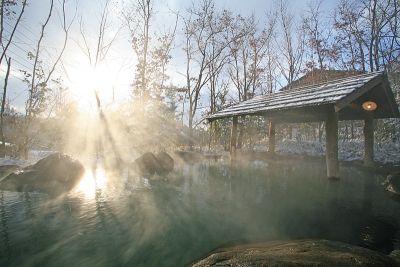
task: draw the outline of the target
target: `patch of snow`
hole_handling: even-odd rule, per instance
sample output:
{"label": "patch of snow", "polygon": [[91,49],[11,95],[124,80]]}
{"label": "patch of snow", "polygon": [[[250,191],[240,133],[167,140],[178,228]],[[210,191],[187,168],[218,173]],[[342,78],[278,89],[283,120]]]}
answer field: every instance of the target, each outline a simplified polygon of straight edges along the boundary
{"label": "patch of snow", "polygon": [[34,163],[32,160],[25,160],[21,158],[7,157],[3,158],[0,158],[0,165],[17,165],[23,167],[25,167]]}
{"label": "patch of snow", "polygon": [[46,151],[36,150],[32,150],[30,151],[29,152],[29,159],[25,160],[25,159],[12,156],[8,156],[4,158],[0,158],[0,165],[17,165],[23,167],[25,167],[34,164],[39,160],[49,155],[50,154],[57,152],[55,151]]}
{"label": "patch of snow", "polygon": [[[282,155],[305,155],[317,157],[324,157],[326,152],[325,142],[309,141],[283,140],[285,141],[276,141],[276,153]],[[376,163],[400,165],[400,146],[398,143],[388,142],[374,142],[374,159]],[[344,161],[362,161],[364,157],[364,145],[363,141],[339,141],[338,150],[339,160]],[[34,164],[40,159],[46,156],[50,153],[54,153],[54,151],[32,151],[29,161],[20,158],[8,157],[4,158],[0,158],[0,165],[18,165],[23,167]],[[268,150],[268,143],[264,144],[261,144],[249,149],[256,151],[263,152]],[[226,153],[221,147],[220,150],[215,150],[208,152],[210,155],[217,154],[224,154]],[[203,151],[199,149],[198,152]]]}
{"label": "patch of snow", "polygon": [[[325,146],[325,142],[304,141],[288,140],[276,142],[276,153],[282,155],[305,155],[317,157],[321,157],[325,156],[326,149]],[[385,164],[400,164],[400,144],[389,142],[374,142],[374,158],[375,162]],[[364,157],[364,145],[363,141],[349,141],[345,142],[339,142],[338,147],[338,152],[339,160],[344,161],[362,161]],[[263,146],[259,146],[253,149],[259,151],[267,151],[268,149],[267,145]]]}

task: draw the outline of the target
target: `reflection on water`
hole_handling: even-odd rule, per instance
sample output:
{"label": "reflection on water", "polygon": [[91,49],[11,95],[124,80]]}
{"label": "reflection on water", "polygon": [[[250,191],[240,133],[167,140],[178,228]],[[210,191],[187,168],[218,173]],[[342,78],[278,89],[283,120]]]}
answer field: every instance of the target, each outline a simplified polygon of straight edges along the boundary
{"label": "reflection on water", "polygon": [[35,192],[27,193],[0,191],[0,266],[183,266],[200,257],[211,250],[220,246],[237,242],[259,242],[279,239],[322,238],[341,241],[387,253],[394,249],[400,249],[400,203],[389,197],[380,185],[384,177],[352,168],[341,167],[342,177],[339,181],[327,180],[324,165],[292,161],[284,163],[274,162],[248,161],[232,166],[228,163],[208,161],[177,166],[173,172],[166,176],[157,176],[149,180],[143,177],[122,175],[109,175],[100,169],[93,173],[89,171],[76,190],[57,198],[51,198],[44,194]]}
{"label": "reflection on water", "polygon": [[98,168],[91,171],[86,171],[85,175],[80,182],[77,187],[76,190],[85,194],[86,197],[89,198],[94,199],[97,190],[101,190],[105,189],[108,180],[107,178],[104,170],[100,168]]}

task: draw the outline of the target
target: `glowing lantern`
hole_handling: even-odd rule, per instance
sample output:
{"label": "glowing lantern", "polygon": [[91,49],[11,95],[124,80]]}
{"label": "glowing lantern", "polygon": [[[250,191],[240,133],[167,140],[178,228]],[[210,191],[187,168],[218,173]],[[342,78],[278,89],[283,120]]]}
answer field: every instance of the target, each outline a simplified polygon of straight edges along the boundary
{"label": "glowing lantern", "polygon": [[372,111],[376,109],[377,108],[377,104],[376,103],[371,101],[368,101],[362,104],[364,105],[362,105],[363,109],[364,109],[368,111]]}

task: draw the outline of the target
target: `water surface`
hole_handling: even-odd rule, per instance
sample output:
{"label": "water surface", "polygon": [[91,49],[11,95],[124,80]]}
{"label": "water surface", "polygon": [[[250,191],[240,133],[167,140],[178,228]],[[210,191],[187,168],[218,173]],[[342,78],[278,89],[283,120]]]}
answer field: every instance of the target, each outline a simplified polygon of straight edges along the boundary
{"label": "water surface", "polygon": [[345,242],[386,253],[400,248],[400,202],[392,198],[381,187],[384,177],[350,167],[341,167],[342,178],[338,181],[327,179],[324,164],[292,161],[282,162],[244,161],[232,167],[229,162],[205,161],[199,163],[176,165],[173,173],[148,179],[134,175],[108,175],[100,170],[93,174],[90,170],[78,188],[65,195],[55,198],[39,192],[24,193],[0,191],[0,266],[184,266],[217,247],[246,242],[261,242],[282,239],[321,238]]}

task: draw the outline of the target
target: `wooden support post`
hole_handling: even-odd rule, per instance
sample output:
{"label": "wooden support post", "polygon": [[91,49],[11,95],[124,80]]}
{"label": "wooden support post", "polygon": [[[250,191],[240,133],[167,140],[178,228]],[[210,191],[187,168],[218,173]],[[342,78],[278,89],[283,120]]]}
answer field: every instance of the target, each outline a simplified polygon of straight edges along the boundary
{"label": "wooden support post", "polygon": [[270,156],[276,155],[275,154],[275,123],[274,119],[269,119],[269,149],[268,151]]}
{"label": "wooden support post", "polygon": [[374,139],[373,118],[373,112],[371,111],[365,111],[364,128],[364,167],[374,167],[374,150],[373,152],[374,146]]}
{"label": "wooden support post", "polygon": [[338,116],[333,107],[328,111],[328,114],[326,124],[326,154],[327,178],[340,178],[339,166],[338,153]]}
{"label": "wooden support post", "polygon": [[238,118],[237,116],[233,116],[232,122],[231,135],[231,150],[230,148],[231,161],[236,161],[236,148],[237,132],[238,122]]}

